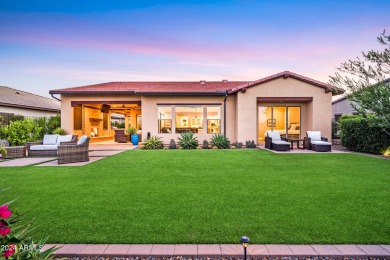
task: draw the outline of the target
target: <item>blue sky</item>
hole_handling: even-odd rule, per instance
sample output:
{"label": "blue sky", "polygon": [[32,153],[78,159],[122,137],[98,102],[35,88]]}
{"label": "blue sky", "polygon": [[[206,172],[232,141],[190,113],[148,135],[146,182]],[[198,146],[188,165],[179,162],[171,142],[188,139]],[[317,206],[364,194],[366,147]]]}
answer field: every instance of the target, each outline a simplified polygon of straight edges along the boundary
{"label": "blue sky", "polygon": [[341,62],[359,55],[363,51],[382,48],[376,41],[376,37],[385,29],[390,33],[390,20],[388,14],[390,1],[84,1],[17,1],[1,0],[0,8],[0,84],[46,96],[49,90],[112,81],[140,81],[219,80],[255,80],[281,71],[288,70],[325,82]]}

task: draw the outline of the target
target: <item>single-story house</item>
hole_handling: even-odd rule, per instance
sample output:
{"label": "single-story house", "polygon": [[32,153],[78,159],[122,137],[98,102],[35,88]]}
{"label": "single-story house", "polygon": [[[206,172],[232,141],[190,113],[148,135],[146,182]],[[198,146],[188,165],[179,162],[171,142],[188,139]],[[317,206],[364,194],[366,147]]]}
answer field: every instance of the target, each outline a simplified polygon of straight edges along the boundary
{"label": "single-story house", "polygon": [[357,114],[356,110],[352,107],[351,103],[352,102],[348,100],[346,96],[343,95],[341,96],[332,102],[332,111],[333,119],[337,122],[342,115],[353,115]]}
{"label": "single-story house", "polygon": [[331,138],[332,96],[344,92],[327,84],[287,71],[274,75],[254,81],[210,81],[176,82],[113,82],[69,88],[51,90],[50,94],[55,95],[59,93],[61,101],[61,126],[70,133],[81,135],[85,134],[91,136],[112,138],[114,134],[109,122],[111,113],[121,114],[125,115],[126,128],[132,126],[142,130],[142,138],[146,138],[148,132],[152,136],[160,136],[165,143],[169,143],[170,139],[177,139],[183,132],[192,131],[201,143],[204,139],[209,141],[214,133],[223,133],[232,141],[244,142],[248,140],[254,140],[258,143],[264,142],[266,131],[277,130],[284,136],[303,138],[307,130],[316,130],[321,131],[323,136]]}
{"label": "single-story house", "polygon": [[44,97],[30,93],[4,86],[0,86],[0,115],[22,115],[26,117],[45,117],[56,116],[60,111],[60,101],[49,98]]}

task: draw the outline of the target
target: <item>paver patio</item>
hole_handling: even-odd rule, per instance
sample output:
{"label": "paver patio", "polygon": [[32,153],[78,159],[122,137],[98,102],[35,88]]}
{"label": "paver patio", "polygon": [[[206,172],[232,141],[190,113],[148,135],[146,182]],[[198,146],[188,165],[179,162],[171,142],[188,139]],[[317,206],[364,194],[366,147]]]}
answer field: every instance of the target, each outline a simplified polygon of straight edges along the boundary
{"label": "paver patio", "polygon": [[94,150],[96,151],[91,151],[89,152],[89,156],[94,157],[103,157],[115,155],[124,151],[120,150],[113,150],[115,151],[109,150],[111,151],[105,150]]}
{"label": "paver patio", "polygon": [[[180,256],[195,257],[214,257],[237,258],[242,258],[244,250],[240,244],[145,244],[47,244],[42,250],[48,249],[53,246],[62,247],[54,253],[59,256],[78,256],[82,257],[89,256],[120,257],[176,257]],[[342,258],[349,257],[390,259],[390,245],[308,245],[250,244],[247,249],[248,256],[253,258],[258,257],[323,257]]]}
{"label": "paver patio", "polygon": [[131,144],[119,144],[110,142],[104,143],[98,143],[90,145],[90,153],[89,151],[90,160],[87,162],[81,162],[66,164],[58,164],[58,160],[54,157],[26,157],[9,160],[0,161],[0,167],[25,166],[37,164],[36,166],[83,166],[94,162],[109,156],[115,155],[121,152],[126,150],[130,150],[138,148],[138,146],[134,146]]}
{"label": "paver patio", "polygon": [[23,158],[14,159],[10,160],[0,161],[0,167],[7,167],[20,166],[24,166],[36,164],[49,161],[55,160],[55,158],[43,157],[45,158],[39,157],[25,157]]}
{"label": "paver patio", "polygon": [[290,153],[297,154],[337,154],[342,154],[349,153],[349,152],[332,149],[332,151],[330,152],[317,152],[312,150],[304,149],[300,149],[296,148],[296,146],[294,143],[294,148],[289,150],[290,151],[278,151],[272,150],[265,148],[264,143],[258,146],[258,148],[269,151],[274,153],[283,154],[292,154]]}

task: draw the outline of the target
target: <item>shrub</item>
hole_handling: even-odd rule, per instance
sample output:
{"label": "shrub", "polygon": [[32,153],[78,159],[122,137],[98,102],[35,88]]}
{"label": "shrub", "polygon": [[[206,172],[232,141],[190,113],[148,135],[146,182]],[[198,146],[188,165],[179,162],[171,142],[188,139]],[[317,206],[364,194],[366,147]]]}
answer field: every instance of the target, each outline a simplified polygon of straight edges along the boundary
{"label": "shrub", "polygon": [[234,150],[235,148],[236,150],[236,145],[235,147],[234,145],[229,148]]}
{"label": "shrub", "polygon": [[67,134],[65,130],[61,128],[57,128],[51,132],[54,134],[65,135]]}
{"label": "shrub", "polygon": [[143,142],[144,149],[151,150],[159,149],[163,149],[164,146],[162,140],[161,142],[161,138],[157,136],[153,136],[149,139],[145,139]]}
{"label": "shrub", "polygon": [[22,121],[24,118],[24,116],[22,115],[6,114],[2,114],[4,115],[0,115],[0,127],[8,125],[10,122],[17,121]]}
{"label": "shrub", "polygon": [[171,138],[169,145],[169,149],[176,149],[177,147],[176,148],[176,143],[173,138],[172,140]]}
{"label": "shrub", "polygon": [[184,132],[186,133],[181,133],[181,138],[178,138],[178,142],[179,146],[183,149],[196,149],[198,145],[198,141],[196,137],[195,138],[192,132]]}
{"label": "shrub", "polygon": [[222,134],[213,134],[213,135],[210,142],[213,147],[215,146],[219,148],[217,149],[228,149],[230,146],[230,142],[228,138],[227,138]]}
{"label": "shrub", "polygon": [[237,141],[231,144],[231,145],[236,147],[236,149],[241,149],[243,147],[243,143],[241,142],[237,142]]}
{"label": "shrub", "polygon": [[132,127],[129,127],[126,131],[127,134],[132,135],[137,133],[137,132],[136,128]]}
{"label": "shrub", "polygon": [[[372,153],[376,154],[381,153],[385,150],[390,146],[390,138],[380,126],[374,123],[378,121],[374,118],[366,118],[357,117],[353,118],[345,118],[340,121],[341,139],[341,144],[347,148],[352,151]],[[388,127],[385,131],[390,132],[390,127]]]}
{"label": "shrub", "polygon": [[164,147],[163,150],[168,150],[168,147]]}
{"label": "shrub", "polygon": [[199,146],[195,149],[199,149],[197,150],[201,149],[203,149]]}
{"label": "shrub", "polygon": [[6,150],[4,145],[0,145],[0,153],[4,158],[7,154],[7,150]]}
{"label": "shrub", "polygon": [[26,118],[21,121],[14,121],[10,123],[10,125],[3,127],[2,131],[4,138],[8,140],[12,146],[16,146],[23,145],[27,142],[40,140],[41,138],[42,128],[38,126],[36,122],[31,119]]}
{"label": "shrub", "polygon": [[255,140],[250,141],[249,139],[247,142],[246,140],[246,148],[256,148],[257,146],[254,141]]}
{"label": "shrub", "polygon": [[212,149],[214,150],[218,150],[218,147],[217,146],[213,146]]}
{"label": "shrub", "polygon": [[210,149],[209,144],[210,143],[206,140],[204,140],[203,143],[203,149]]}
{"label": "shrub", "polygon": [[55,130],[61,127],[61,119],[60,115],[56,115],[49,118],[47,124],[47,133],[54,133]]}

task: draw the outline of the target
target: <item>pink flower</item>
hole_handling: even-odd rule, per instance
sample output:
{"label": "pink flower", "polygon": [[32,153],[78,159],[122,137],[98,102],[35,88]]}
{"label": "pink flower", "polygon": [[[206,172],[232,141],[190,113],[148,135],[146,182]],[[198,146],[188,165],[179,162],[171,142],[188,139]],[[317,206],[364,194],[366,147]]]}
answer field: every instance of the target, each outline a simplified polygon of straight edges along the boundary
{"label": "pink flower", "polygon": [[7,227],[3,228],[0,228],[0,236],[4,236],[8,235],[11,231],[11,229]]}
{"label": "pink flower", "polygon": [[6,205],[0,206],[0,218],[4,218],[5,219],[9,217],[11,217],[9,216],[13,213],[8,209],[8,204],[4,204]]}
{"label": "pink flower", "polygon": [[11,230],[8,226],[7,224],[0,222],[0,236],[4,236],[8,235],[11,231]]}
{"label": "pink flower", "polygon": [[7,258],[13,254],[15,253],[15,245],[10,245],[10,247],[6,250],[8,251],[6,251],[1,255],[6,258]]}
{"label": "pink flower", "polygon": [[11,229],[7,227],[3,228],[0,228],[0,236],[4,236],[8,235],[11,231]]}

